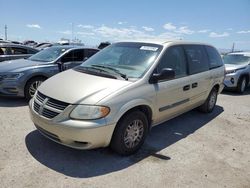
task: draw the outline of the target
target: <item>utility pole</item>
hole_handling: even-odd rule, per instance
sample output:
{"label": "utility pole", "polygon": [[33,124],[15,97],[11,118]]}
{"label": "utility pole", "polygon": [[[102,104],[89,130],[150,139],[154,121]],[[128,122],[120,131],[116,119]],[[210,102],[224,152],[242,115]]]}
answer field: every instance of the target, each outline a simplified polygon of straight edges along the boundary
{"label": "utility pole", "polygon": [[5,40],[7,40],[7,25],[5,25]]}
{"label": "utility pole", "polygon": [[232,48],[231,52],[234,52],[235,44],[234,42]]}
{"label": "utility pole", "polygon": [[70,34],[72,34],[71,38],[71,42],[73,42],[74,32],[74,23],[72,21],[71,25],[72,23],[72,33]]}

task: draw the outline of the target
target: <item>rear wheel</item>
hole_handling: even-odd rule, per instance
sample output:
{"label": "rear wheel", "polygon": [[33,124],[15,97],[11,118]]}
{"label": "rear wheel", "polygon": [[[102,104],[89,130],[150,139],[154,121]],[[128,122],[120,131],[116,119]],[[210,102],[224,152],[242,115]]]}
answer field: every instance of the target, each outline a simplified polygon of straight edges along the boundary
{"label": "rear wheel", "polygon": [[247,85],[247,81],[246,77],[241,77],[238,83],[237,87],[237,91],[240,93],[244,93],[245,90]]}
{"label": "rear wheel", "polygon": [[207,99],[204,104],[202,104],[199,108],[198,107],[199,111],[206,113],[208,113],[212,112],[216,104],[217,100],[218,91],[214,88],[213,88],[210,93]]}
{"label": "rear wheel", "polygon": [[148,132],[148,123],[146,115],[143,112],[139,111],[133,111],[128,114],[127,114],[120,120],[116,126],[111,142],[111,149],[112,149],[119,154],[124,155],[129,155],[135,153],[141,146],[144,142],[145,139]]}
{"label": "rear wheel", "polygon": [[25,96],[26,100],[30,100],[34,95],[37,89],[45,79],[44,77],[35,77],[37,78],[32,78],[32,79],[28,81],[25,87]]}

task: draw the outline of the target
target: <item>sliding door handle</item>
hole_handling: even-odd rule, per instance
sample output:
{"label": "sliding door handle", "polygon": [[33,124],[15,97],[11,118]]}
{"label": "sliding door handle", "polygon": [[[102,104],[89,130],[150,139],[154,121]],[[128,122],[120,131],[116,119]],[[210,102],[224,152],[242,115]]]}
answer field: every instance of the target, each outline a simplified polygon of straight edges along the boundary
{"label": "sliding door handle", "polygon": [[194,83],[192,84],[192,88],[196,88],[198,85],[197,81],[196,83]]}
{"label": "sliding door handle", "polygon": [[190,85],[187,85],[183,87],[183,90],[186,91],[190,89]]}

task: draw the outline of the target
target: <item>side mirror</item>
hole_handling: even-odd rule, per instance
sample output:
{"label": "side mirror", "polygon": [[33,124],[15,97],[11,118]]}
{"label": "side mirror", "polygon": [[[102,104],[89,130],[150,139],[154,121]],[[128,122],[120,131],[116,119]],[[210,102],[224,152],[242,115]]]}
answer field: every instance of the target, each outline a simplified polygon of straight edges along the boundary
{"label": "side mirror", "polygon": [[86,57],[82,60],[85,61],[89,58],[87,57]]}
{"label": "side mirror", "polygon": [[153,83],[151,84],[158,83],[159,81],[163,81],[173,79],[175,78],[175,71],[173,69],[169,68],[164,68],[164,70],[163,68],[159,74],[154,73],[149,80],[149,83]]}

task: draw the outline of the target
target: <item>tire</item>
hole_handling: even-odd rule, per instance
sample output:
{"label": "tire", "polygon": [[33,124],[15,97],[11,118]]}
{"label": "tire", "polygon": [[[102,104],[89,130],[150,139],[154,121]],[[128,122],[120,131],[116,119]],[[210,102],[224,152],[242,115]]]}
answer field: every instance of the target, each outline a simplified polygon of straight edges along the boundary
{"label": "tire", "polygon": [[203,104],[197,109],[200,111],[204,113],[211,113],[213,110],[216,104],[218,92],[215,88],[213,88],[210,93],[208,97],[204,103],[205,104]]}
{"label": "tire", "polygon": [[143,112],[139,111],[132,111],[124,116],[117,124],[114,132],[112,138],[110,146],[112,150],[116,152],[121,155],[130,155],[134,153],[139,150],[142,145],[143,144],[148,132],[148,121],[146,116]]}
{"label": "tire", "polygon": [[242,94],[243,94],[246,88],[247,84],[247,78],[244,76],[240,78],[238,83],[237,86],[237,92],[241,93]]}
{"label": "tire", "polygon": [[44,77],[35,77],[37,78],[33,78],[29,80],[26,84],[24,92],[25,94],[25,99],[28,101],[33,97],[37,89],[45,79]]}

